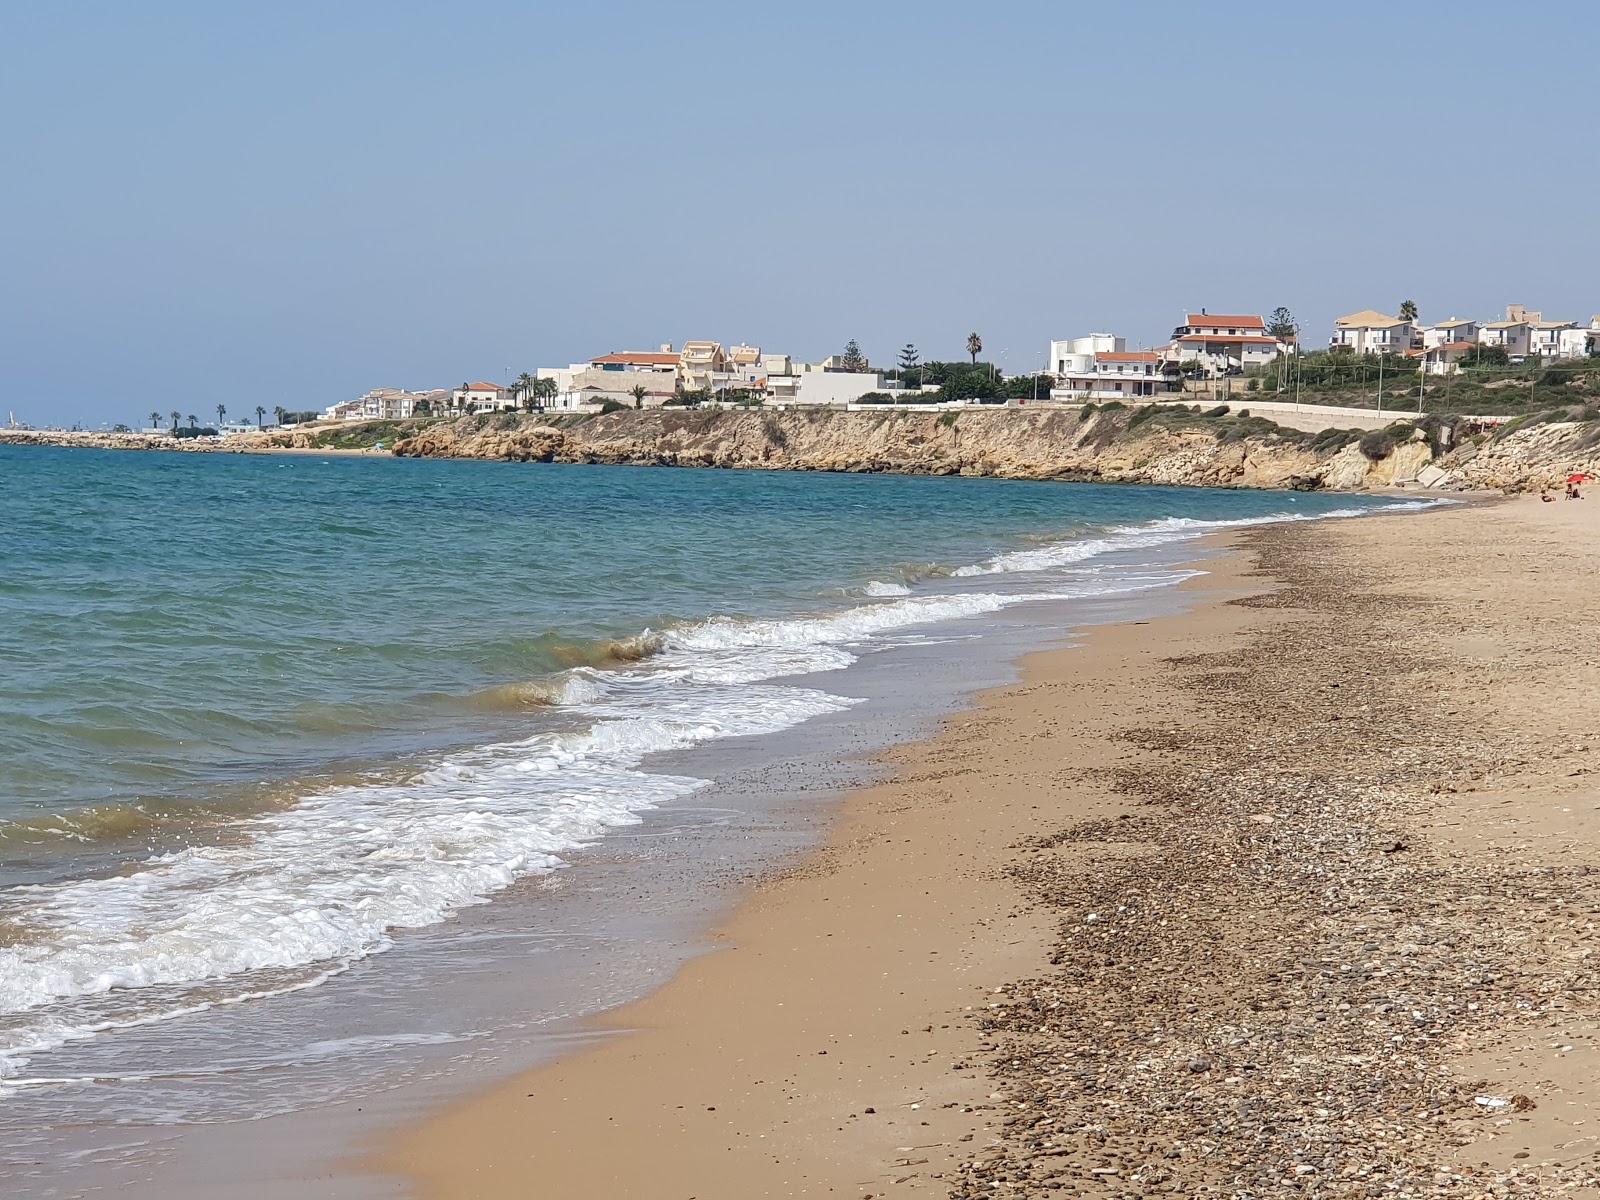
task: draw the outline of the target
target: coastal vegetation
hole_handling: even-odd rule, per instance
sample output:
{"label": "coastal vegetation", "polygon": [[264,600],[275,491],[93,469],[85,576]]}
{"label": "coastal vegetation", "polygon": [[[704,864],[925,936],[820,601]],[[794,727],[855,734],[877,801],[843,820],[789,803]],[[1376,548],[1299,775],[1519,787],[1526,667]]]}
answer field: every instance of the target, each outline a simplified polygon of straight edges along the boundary
{"label": "coastal vegetation", "polygon": [[1579,402],[1600,399],[1600,358],[1511,363],[1503,346],[1478,345],[1460,362],[1458,373],[1422,377],[1417,360],[1401,355],[1356,355],[1332,350],[1282,357],[1271,366],[1246,373],[1246,391],[1278,399],[1299,399],[1302,403],[1348,407],[1377,407],[1401,409],[1421,407],[1428,412],[1493,415],[1526,413],[1562,401]]}

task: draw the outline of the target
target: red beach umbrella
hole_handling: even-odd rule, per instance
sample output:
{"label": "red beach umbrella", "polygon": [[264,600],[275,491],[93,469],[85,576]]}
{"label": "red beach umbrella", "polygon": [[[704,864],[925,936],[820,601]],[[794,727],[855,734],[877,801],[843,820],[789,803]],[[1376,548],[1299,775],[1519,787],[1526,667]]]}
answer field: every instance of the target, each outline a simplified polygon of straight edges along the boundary
{"label": "red beach umbrella", "polygon": [[1568,483],[1583,483],[1592,477],[1585,473],[1575,473],[1570,475],[1567,480]]}

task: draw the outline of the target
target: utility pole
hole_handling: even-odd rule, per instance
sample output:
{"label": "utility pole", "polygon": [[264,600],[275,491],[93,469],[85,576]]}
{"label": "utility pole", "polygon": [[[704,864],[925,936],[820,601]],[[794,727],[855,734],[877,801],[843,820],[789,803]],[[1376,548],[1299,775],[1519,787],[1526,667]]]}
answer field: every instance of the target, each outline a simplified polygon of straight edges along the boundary
{"label": "utility pole", "polygon": [[1379,356],[1377,390],[1377,413],[1381,415],[1382,409],[1384,355],[1380,352]]}

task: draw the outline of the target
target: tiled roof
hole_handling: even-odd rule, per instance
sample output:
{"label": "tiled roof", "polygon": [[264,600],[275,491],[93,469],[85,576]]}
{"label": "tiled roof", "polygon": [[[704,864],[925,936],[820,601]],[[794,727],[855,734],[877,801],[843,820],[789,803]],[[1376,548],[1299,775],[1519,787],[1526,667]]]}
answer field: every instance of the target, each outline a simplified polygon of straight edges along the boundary
{"label": "tiled roof", "polygon": [[473,391],[493,391],[497,392],[505,389],[501,385],[489,382],[479,382],[468,385],[466,390]]}
{"label": "tiled roof", "polygon": [[1246,328],[1265,329],[1265,324],[1261,316],[1241,315],[1189,314],[1186,319],[1186,325],[1213,328],[1221,327],[1242,329]]}
{"label": "tiled roof", "polygon": [[1389,316],[1374,310],[1364,310],[1357,313],[1338,318],[1335,323],[1340,328],[1364,327],[1369,328],[1389,328],[1409,323],[1399,318]]}
{"label": "tiled roof", "polygon": [[1125,362],[1132,363],[1155,362],[1159,361],[1160,356],[1153,352],[1096,352],[1095,358],[1097,362]]}
{"label": "tiled roof", "polygon": [[1255,344],[1276,345],[1278,340],[1268,336],[1250,335],[1187,334],[1179,338],[1178,342],[1234,342],[1246,344]]}

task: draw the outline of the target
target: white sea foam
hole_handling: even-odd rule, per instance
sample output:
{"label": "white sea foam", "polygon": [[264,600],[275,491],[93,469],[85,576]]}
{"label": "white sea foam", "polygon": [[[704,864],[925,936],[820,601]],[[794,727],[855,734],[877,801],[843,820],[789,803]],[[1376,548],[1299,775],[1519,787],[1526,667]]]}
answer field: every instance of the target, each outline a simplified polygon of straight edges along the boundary
{"label": "white sea foam", "polygon": [[1047,570],[1069,566],[1107,553],[1153,547],[1195,538],[1217,530],[1286,522],[1355,517],[1422,509],[1455,502],[1441,499],[1431,499],[1338,509],[1320,513],[1283,512],[1248,518],[1207,520],[1179,517],[1158,519],[1141,525],[1111,530],[1097,536],[1068,540],[1006,553],[979,563],[958,567],[953,573],[957,578]]}
{"label": "white sea foam", "polygon": [[862,590],[864,595],[871,597],[903,597],[911,594],[910,588],[904,584],[874,580],[866,584]]}
{"label": "white sea foam", "polygon": [[[442,761],[406,784],[333,788],[307,797],[287,811],[259,818],[239,841],[190,848],[150,859],[137,870],[116,877],[9,889],[5,911],[25,920],[29,937],[0,951],[0,1015],[40,1011],[59,1001],[133,989],[255,978],[317,964],[347,964],[390,945],[394,931],[434,924],[463,906],[482,902],[520,877],[564,866],[562,855],[703,784],[697,779],[639,771],[642,756],[715,738],[774,731],[852,703],[805,687],[710,686],[682,695],[638,693],[597,709],[590,729],[483,748]],[[112,1026],[106,1021],[65,1022],[41,1011],[38,1022],[10,1022],[0,1034],[0,1076],[14,1074],[29,1054]],[[198,1005],[166,998],[161,1011],[119,1025],[194,1011]]]}
{"label": "white sea foam", "polygon": [[[917,627],[989,614],[1024,602],[1108,595],[1176,583],[1191,573],[1129,569],[1087,574],[1079,564],[1109,552],[1155,546],[1221,528],[1302,517],[1288,514],[1238,521],[1168,520],[998,556],[955,572],[968,578],[1071,568],[1030,589],[968,591],[915,595],[901,584],[869,584],[872,601],[829,614],[783,619],[714,619],[663,633],[658,656],[610,670],[577,668],[541,693],[587,723],[586,728],[450,755],[405,783],[331,788],[305,797],[292,808],[258,817],[230,841],[160,855],[119,876],[0,891],[0,915],[28,933],[0,951],[0,1032],[0,1087],[40,1050],[107,1031],[312,985],[391,944],[396,931],[435,924],[462,907],[483,902],[521,877],[559,869],[573,850],[703,785],[701,780],[640,770],[645,755],[727,737],[773,732],[850,706],[853,701],[815,689],[772,684],[777,678],[842,669],[871,647]],[[139,989],[151,989],[147,1008],[126,1002]]]}

